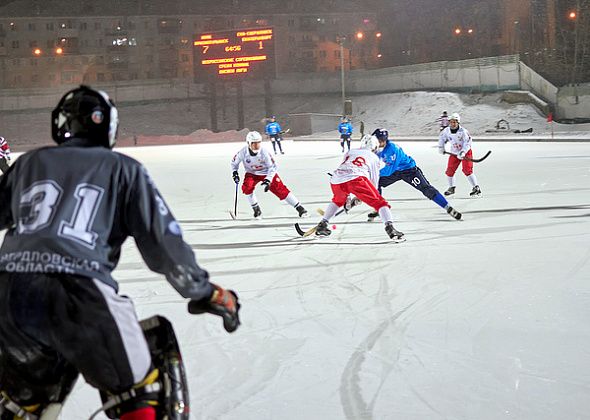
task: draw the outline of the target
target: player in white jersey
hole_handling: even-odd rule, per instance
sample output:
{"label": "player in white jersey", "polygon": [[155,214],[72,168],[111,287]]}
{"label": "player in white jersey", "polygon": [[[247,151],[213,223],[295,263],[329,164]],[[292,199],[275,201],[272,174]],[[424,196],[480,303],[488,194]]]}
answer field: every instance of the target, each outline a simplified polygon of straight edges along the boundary
{"label": "player in white jersey", "polygon": [[316,227],[316,235],[327,236],[332,234],[327,223],[346,202],[348,196],[352,194],[362,201],[374,208],[379,214],[385,225],[385,229],[389,237],[398,243],[405,240],[403,233],[396,230],[393,226],[390,206],[377,190],[379,180],[380,160],[374,152],[378,148],[379,144],[376,136],[363,136],[360,148],[348,151],[344,156],[344,160],[334,172],[331,178],[331,186],[333,193],[332,201],[327,207],[322,219]]}
{"label": "player in white jersey", "polygon": [[459,165],[462,164],[462,170],[472,187],[470,196],[475,197],[481,196],[481,191],[476,176],[473,172],[472,151],[471,149],[472,143],[472,139],[469,133],[464,127],[460,126],[460,115],[454,112],[449,119],[449,126],[440,132],[438,145],[440,154],[445,154],[445,144],[450,143],[449,157],[446,172],[449,186],[448,190],[444,192],[445,197],[455,194],[455,173]]}
{"label": "player in white jersey", "polygon": [[4,173],[8,170],[10,161],[11,159],[11,153],[10,148],[4,137],[0,136],[0,170]]}
{"label": "player in white jersey", "polygon": [[260,218],[262,213],[254,191],[256,185],[261,181],[265,192],[270,191],[280,199],[285,201],[296,209],[300,217],[307,217],[307,212],[297,199],[284,184],[278,174],[276,164],[270,153],[266,149],[262,147],[262,136],[256,131],[252,131],[246,136],[247,146],[243,147],[232,159],[231,166],[233,172],[232,176],[235,183],[239,184],[240,180],[238,169],[241,162],[244,165],[245,171],[244,181],[242,185],[242,191],[247,197],[249,203],[253,209],[255,218]]}

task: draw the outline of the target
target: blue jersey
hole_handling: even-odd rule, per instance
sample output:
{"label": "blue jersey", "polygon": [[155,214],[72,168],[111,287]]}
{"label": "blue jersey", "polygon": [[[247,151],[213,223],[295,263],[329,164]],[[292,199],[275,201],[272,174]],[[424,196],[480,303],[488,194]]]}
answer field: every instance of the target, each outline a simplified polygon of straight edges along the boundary
{"label": "blue jersey", "polygon": [[281,126],[276,122],[271,122],[267,124],[265,128],[265,131],[267,135],[274,135],[279,134],[282,130],[281,131]]}
{"label": "blue jersey", "polygon": [[417,166],[413,158],[405,153],[402,148],[397,146],[392,141],[387,141],[387,143],[383,150],[377,153],[381,161],[384,161],[385,165],[380,171],[380,176],[382,177],[391,175],[395,172],[413,168]]}
{"label": "blue jersey", "polygon": [[351,135],[353,132],[353,128],[351,123],[349,122],[341,122],[338,127],[338,130],[340,134],[342,134]]}

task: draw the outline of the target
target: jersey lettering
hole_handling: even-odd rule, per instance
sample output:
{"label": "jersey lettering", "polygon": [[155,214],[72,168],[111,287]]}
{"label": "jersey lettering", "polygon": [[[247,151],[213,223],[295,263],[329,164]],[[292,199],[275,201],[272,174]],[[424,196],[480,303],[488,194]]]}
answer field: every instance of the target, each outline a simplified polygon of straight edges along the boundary
{"label": "jersey lettering", "polygon": [[[23,192],[19,203],[22,216],[18,219],[17,229],[20,234],[29,234],[40,230],[50,225],[62,198],[63,190],[54,180],[44,180],[33,184]],[[95,185],[83,183],[76,186],[74,197],[77,202],[73,213],[69,221],[64,220],[60,221],[57,234],[61,237],[78,242],[94,250],[98,234],[91,230],[101,200],[105,190]]]}
{"label": "jersey lettering", "polygon": [[418,177],[414,177],[411,181],[412,185],[416,187],[421,183],[420,179]]}
{"label": "jersey lettering", "polygon": [[29,234],[45,227],[51,223],[55,208],[59,201],[63,190],[55,181],[48,180],[34,183],[22,193],[19,205],[21,216],[18,221],[18,225],[17,229],[20,234]]}
{"label": "jersey lettering", "polygon": [[65,238],[78,242],[92,249],[94,249],[98,234],[90,230],[97,212],[99,204],[104,193],[104,189],[91,184],[79,184],[76,188],[74,195],[77,202],[72,218],[69,222],[63,221],[60,224],[58,235]]}
{"label": "jersey lettering", "polygon": [[364,158],[359,156],[360,157],[356,157],[352,162],[352,164],[358,167],[362,167],[362,166],[366,165],[366,162]]}

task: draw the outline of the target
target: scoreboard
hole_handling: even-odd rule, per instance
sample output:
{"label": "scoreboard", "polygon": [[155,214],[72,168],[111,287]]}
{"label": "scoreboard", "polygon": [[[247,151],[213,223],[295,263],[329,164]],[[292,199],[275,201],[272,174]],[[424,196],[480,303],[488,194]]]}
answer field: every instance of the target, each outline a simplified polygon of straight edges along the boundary
{"label": "scoreboard", "polygon": [[274,47],[274,28],[254,28],[215,32],[210,32],[197,35],[193,43],[195,79],[204,81],[219,80],[235,80],[252,79],[275,78],[276,74]]}

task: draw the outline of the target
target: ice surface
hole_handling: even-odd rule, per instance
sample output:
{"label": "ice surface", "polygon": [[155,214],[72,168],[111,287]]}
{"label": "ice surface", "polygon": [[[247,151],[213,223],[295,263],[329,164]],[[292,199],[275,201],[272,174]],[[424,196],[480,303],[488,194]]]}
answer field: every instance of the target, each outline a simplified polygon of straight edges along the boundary
{"label": "ice surface", "polygon": [[[330,142],[284,141],[285,155],[277,157],[281,177],[312,215],[307,219],[299,219],[295,210],[259,188],[257,192],[264,218],[255,222],[242,194],[238,206],[239,220],[231,220],[227,210],[233,207],[234,189],[229,162],[241,144],[215,144],[119,149],[144,162],[183,227],[186,240],[194,247],[200,264],[211,272],[211,280],[238,292],[242,302],[242,327],[232,336],[223,330],[221,320],[211,315],[189,316],[184,300],[160,276],[148,271],[131,240],[127,243],[115,275],[121,284],[121,292],[133,296],[140,319],[158,313],[172,320],[180,342],[190,381],[192,419],[407,419],[583,419],[590,413],[590,143],[474,143],[475,157],[493,149],[492,156],[475,167],[484,198],[468,199],[469,183],[460,172],[452,204],[465,215],[459,223],[402,181],[383,191],[392,206],[396,227],[407,235],[407,243],[390,244],[380,222],[366,223],[367,206],[360,206],[332,220],[338,227],[329,238],[306,240],[297,237],[293,225],[296,221],[309,228],[319,220],[316,209],[325,207],[331,197],[328,174],[341,160],[338,141]],[[438,155],[433,143],[399,143],[414,158],[432,184],[442,191],[446,189],[445,158]],[[63,411],[61,419],[84,419],[99,406],[98,393],[80,380]]]}

